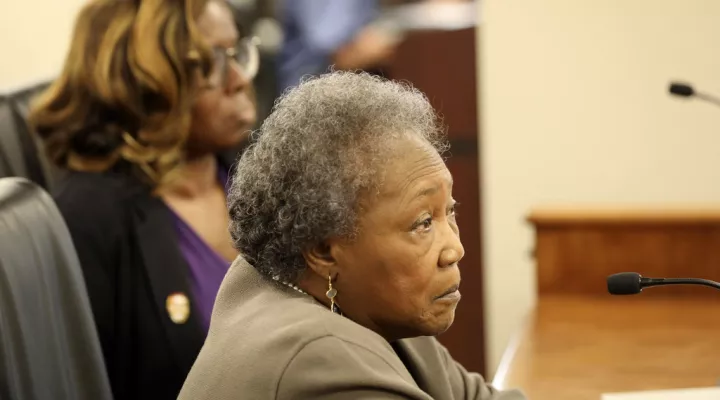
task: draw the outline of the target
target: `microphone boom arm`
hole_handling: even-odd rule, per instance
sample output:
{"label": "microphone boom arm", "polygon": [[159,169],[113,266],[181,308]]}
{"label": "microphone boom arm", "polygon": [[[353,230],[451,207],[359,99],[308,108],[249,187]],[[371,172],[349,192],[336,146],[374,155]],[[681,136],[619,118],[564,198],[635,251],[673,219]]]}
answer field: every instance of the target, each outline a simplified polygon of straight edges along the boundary
{"label": "microphone boom arm", "polygon": [[643,287],[661,286],[668,285],[684,284],[695,285],[701,285],[715,288],[716,289],[720,289],[720,283],[713,281],[705,279],[693,278],[640,278],[640,285]]}
{"label": "microphone boom arm", "polygon": [[695,97],[706,101],[715,105],[720,106],[720,99],[714,96],[699,92],[695,92]]}

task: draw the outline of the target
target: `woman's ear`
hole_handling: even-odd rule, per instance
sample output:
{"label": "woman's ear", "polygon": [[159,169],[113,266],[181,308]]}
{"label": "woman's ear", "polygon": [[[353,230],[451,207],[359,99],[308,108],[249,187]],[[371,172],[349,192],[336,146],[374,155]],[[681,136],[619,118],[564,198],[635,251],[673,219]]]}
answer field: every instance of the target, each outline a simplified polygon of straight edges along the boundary
{"label": "woman's ear", "polygon": [[309,268],[326,280],[329,275],[336,276],[341,268],[342,250],[342,240],[329,239],[318,244],[304,251],[303,256]]}
{"label": "woman's ear", "polygon": [[335,270],[337,262],[333,256],[332,246],[327,242],[323,242],[317,244],[303,252],[303,256],[309,268],[322,277],[325,278]]}

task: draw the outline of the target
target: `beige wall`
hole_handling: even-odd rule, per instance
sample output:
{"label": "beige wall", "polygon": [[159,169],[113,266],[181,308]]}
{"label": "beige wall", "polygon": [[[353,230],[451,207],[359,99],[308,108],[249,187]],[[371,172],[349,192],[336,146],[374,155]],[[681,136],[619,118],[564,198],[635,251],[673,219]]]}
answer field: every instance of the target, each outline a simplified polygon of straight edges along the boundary
{"label": "beige wall", "polygon": [[0,92],[34,83],[55,76],[61,68],[68,46],[75,15],[85,0],[1,0],[0,5]]}
{"label": "beige wall", "polygon": [[683,78],[708,91],[720,94],[720,0],[486,0],[484,10],[484,23],[480,37],[480,80],[483,177],[487,324],[490,371],[495,369],[512,333],[516,330],[536,299],[534,265],[528,254],[532,247],[532,232],[523,219],[533,206],[546,203],[654,203],[720,202],[720,109],[705,103],[679,101],[665,94],[669,79]]}

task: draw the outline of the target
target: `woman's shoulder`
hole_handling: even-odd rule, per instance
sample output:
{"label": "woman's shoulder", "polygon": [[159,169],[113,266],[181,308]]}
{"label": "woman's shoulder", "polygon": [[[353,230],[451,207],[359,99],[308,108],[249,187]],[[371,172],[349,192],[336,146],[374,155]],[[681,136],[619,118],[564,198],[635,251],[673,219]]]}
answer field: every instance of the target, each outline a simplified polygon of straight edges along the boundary
{"label": "woman's shoulder", "polygon": [[65,173],[53,192],[54,197],[62,197],[76,195],[91,195],[110,197],[140,186],[137,180],[123,174],[108,172],[95,172],[69,171]]}
{"label": "woman's shoulder", "polygon": [[289,309],[285,316],[285,322],[290,328],[285,339],[295,342],[294,353],[306,353],[315,351],[326,352],[333,352],[333,350],[341,350],[381,358],[392,358],[394,354],[392,348],[385,339],[373,331],[364,327],[345,317],[333,313],[322,306],[317,304],[305,306],[307,308],[294,310]]}
{"label": "woman's shoulder", "polygon": [[412,379],[394,353],[392,348],[382,337],[346,318],[335,314],[311,300],[298,297],[287,297],[282,301],[270,301],[266,298],[251,299],[243,306],[247,311],[236,314],[231,318],[225,317],[228,323],[215,324],[186,382],[180,399],[229,399],[243,393],[256,393],[259,397],[308,399],[317,398],[317,391],[333,385],[360,385],[364,383],[382,386],[383,381],[389,386],[413,391]]}
{"label": "woman's shoulder", "polygon": [[53,197],[61,212],[78,211],[97,214],[108,213],[112,214],[125,205],[125,200],[137,193],[140,189],[139,185],[129,178],[119,174],[69,171],[63,178],[52,192]]}
{"label": "woman's shoulder", "polygon": [[347,318],[334,313],[308,294],[302,293],[263,275],[243,259],[239,257],[233,264],[227,274],[217,297],[208,341],[236,340],[239,334],[247,342],[257,342],[257,346],[280,347],[299,349],[304,343],[329,336],[336,336],[344,340],[365,343],[387,343],[381,336]]}
{"label": "woman's shoulder", "polygon": [[354,398],[362,393],[372,397],[387,398],[426,399],[425,395],[417,386],[407,368],[389,343],[378,334],[346,318],[322,310],[322,313],[314,313],[314,317],[297,322],[297,333],[291,333],[302,344],[294,347],[278,379],[276,397],[280,399],[293,398],[316,398],[318,391],[337,391],[338,398]]}
{"label": "woman's shoulder", "polygon": [[[319,344],[347,343],[351,347],[365,348],[372,352],[381,353],[392,352],[392,349],[383,338],[376,333],[342,316],[333,313],[327,308],[308,296],[304,297],[283,293],[283,288],[272,294],[249,300],[246,304],[240,306],[236,318],[227,318],[239,323],[222,324],[216,328],[224,333],[231,332],[243,332],[246,341],[257,342],[256,346],[271,349],[282,349],[282,354],[292,354],[300,352],[305,348],[315,347]],[[249,327],[238,321],[254,321]]]}
{"label": "woman's shoulder", "polygon": [[73,171],[67,173],[52,192],[53,198],[57,206],[73,236],[94,236],[103,235],[103,231],[109,235],[115,231],[121,231],[127,220],[128,211],[132,204],[132,199],[141,191],[140,187],[125,176],[107,173],[77,172]]}

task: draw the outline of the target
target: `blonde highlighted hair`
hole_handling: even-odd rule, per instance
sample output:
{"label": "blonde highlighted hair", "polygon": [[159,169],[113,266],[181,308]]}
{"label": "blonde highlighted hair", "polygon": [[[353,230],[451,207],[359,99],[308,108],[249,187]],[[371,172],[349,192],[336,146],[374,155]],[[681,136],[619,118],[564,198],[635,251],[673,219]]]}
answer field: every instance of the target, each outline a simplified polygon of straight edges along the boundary
{"label": "blonde highlighted hair", "polygon": [[[210,0],[91,0],[80,12],[76,21],[70,49],[62,73],[34,104],[30,120],[37,133],[43,138],[49,158],[61,167],[83,171],[105,171],[113,169],[128,169],[141,175],[154,185],[161,185],[182,161],[190,129],[195,69],[207,74],[211,66],[211,51],[201,38],[196,22]],[[200,54],[200,60],[189,60],[187,54],[194,50]]]}

